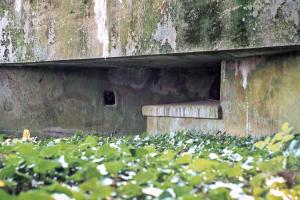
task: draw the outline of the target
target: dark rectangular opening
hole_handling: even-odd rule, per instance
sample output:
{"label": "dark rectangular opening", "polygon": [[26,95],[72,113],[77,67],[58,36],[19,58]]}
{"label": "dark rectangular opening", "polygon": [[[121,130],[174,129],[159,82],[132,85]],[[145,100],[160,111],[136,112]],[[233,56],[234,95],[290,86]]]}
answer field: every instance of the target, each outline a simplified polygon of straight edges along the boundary
{"label": "dark rectangular opening", "polygon": [[112,106],[116,105],[116,96],[114,92],[115,91],[105,90],[103,94],[104,104],[106,106]]}

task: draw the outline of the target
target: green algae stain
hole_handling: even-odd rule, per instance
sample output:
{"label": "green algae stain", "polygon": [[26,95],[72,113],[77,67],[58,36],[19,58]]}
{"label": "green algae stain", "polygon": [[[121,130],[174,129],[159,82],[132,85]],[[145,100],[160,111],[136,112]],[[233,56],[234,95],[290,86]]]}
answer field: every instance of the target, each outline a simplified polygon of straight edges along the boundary
{"label": "green algae stain", "polygon": [[0,1],[0,17],[3,17],[4,15],[5,8],[4,3],[3,1]]}
{"label": "green algae stain", "polygon": [[188,24],[185,36],[185,38],[188,43],[196,45],[201,43],[207,46],[219,40],[221,36],[222,29],[222,25],[219,14],[221,10],[221,7],[219,1],[204,0],[200,1],[194,0],[183,1],[183,6],[185,11],[184,16],[184,21]]}
{"label": "green algae stain", "polygon": [[[281,7],[280,6],[277,10],[277,12],[273,20],[273,23],[269,26],[270,30],[271,33],[269,37],[274,41],[277,42],[283,41],[287,41],[291,43],[294,43],[296,38],[300,39],[300,28],[295,25],[289,21],[286,20],[283,11]],[[283,31],[278,31],[281,30]],[[298,31],[297,29],[298,27]]]}
{"label": "green algae stain", "polygon": [[150,45],[152,42],[153,34],[154,34],[157,27],[157,22],[158,24],[160,20],[162,16],[162,15],[160,12],[159,13],[161,4],[159,4],[155,1],[145,1],[143,7],[144,10],[142,22],[142,28],[143,30],[141,40],[139,41],[140,45],[139,44],[141,51],[147,51],[150,47],[151,49]]}
{"label": "green algae stain", "polygon": [[250,45],[250,38],[253,33],[255,29],[255,19],[253,15],[252,14],[253,10],[252,5],[254,1],[255,0],[235,0],[235,2],[238,7],[238,9],[234,10],[232,13],[231,18],[230,39],[234,46],[239,47],[245,47]]}
{"label": "green algae stain", "polygon": [[120,28],[122,31],[120,33],[120,41],[121,47],[123,52],[126,52],[126,49],[129,31],[127,23],[125,22],[126,23],[122,23],[120,24]]}

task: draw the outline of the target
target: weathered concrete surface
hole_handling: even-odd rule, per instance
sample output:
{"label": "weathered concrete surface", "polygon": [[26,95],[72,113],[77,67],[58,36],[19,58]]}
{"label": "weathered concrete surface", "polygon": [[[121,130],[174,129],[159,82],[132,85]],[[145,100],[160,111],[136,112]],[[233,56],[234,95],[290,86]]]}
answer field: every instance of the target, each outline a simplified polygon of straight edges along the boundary
{"label": "weathered concrete surface", "polygon": [[300,8],[300,2],[296,0],[278,0],[274,1],[266,0],[198,0],[152,0],[62,0],[1,0],[0,5],[0,62],[14,63],[19,62],[28,62],[90,58],[159,54],[181,52],[194,52],[219,49],[228,49],[300,44],[299,12]]}
{"label": "weathered concrete surface", "polygon": [[[163,69],[109,68],[86,69],[78,68],[0,68],[0,132],[5,133],[20,133],[24,128],[28,128],[36,135],[40,134],[44,136],[49,135],[55,136],[73,133],[76,129],[88,131],[94,131],[105,134],[113,133],[122,134],[137,134],[146,130],[146,120],[142,115],[142,105],[161,104],[201,100],[209,98],[210,92],[210,88],[217,77],[216,71],[220,70],[217,66],[204,68]],[[113,106],[105,106],[103,100],[103,91],[110,90],[115,92],[117,105]]]}
{"label": "weathered concrete surface", "polygon": [[222,113],[220,105],[220,101],[209,100],[209,101],[188,102],[184,103],[171,104],[157,105],[153,105],[143,106],[142,111],[143,115],[147,117],[147,132],[151,134],[157,134],[172,133],[180,131],[202,131],[205,133],[212,133],[216,131],[220,131],[224,129],[222,118]]}
{"label": "weathered concrete surface", "polygon": [[222,113],[219,101],[202,101],[198,102],[191,102],[183,103],[171,104],[157,105],[153,105],[143,106],[142,111],[143,115],[149,117],[164,117],[185,118],[192,118],[217,119],[221,119],[222,117]]}
{"label": "weathered concrete surface", "polygon": [[224,130],[224,125],[222,120],[205,119],[195,118],[188,118],[166,117],[147,117],[147,132],[154,134],[158,134],[173,133],[183,131],[200,131],[204,133],[209,133],[209,134],[223,130]]}
{"label": "weathered concrete surface", "polygon": [[221,96],[221,104],[223,112],[223,118],[225,125],[225,129],[228,133],[236,135],[246,135],[261,136],[271,134],[278,130],[283,122],[288,122],[298,130],[300,130],[300,123],[299,119],[300,113],[300,55],[295,53],[287,55],[263,57],[252,57],[236,61],[224,62],[222,67]]}

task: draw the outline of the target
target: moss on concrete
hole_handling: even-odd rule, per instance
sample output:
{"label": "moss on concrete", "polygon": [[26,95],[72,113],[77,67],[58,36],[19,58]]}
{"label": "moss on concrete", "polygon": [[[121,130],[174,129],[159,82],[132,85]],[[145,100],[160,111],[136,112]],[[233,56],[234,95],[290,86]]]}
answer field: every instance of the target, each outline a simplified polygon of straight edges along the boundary
{"label": "moss on concrete", "polygon": [[[299,40],[300,38],[300,34],[299,36],[297,30],[300,30],[300,28],[295,26],[291,25],[291,23],[285,19],[284,14],[281,8],[282,7],[279,7],[273,20],[273,23],[269,26],[271,34],[268,36],[274,41],[279,42],[284,40],[292,43],[294,42],[294,38],[298,36]],[[285,31],[279,32],[278,32],[279,28],[280,29]]]}
{"label": "moss on concrete", "polygon": [[0,17],[3,17],[5,9],[5,5],[3,1],[0,1]]}
{"label": "moss on concrete", "polygon": [[205,46],[208,46],[213,43],[217,42],[220,38],[222,34],[222,25],[220,19],[220,5],[219,1],[213,0],[214,1],[208,0],[197,1],[195,0],[190,0],[186,1],[183,1],[183,4],[185,12],[184,21],[188,24],[185,36],[187,42],[193,45],[197,45],[201,44]]}
{"label": "moss on concrete", "polygon": [[142,32],[140,40],[138,41],[140,48],[139,47],[140,53],[143,53],[150,49],[152,44],[153,38],[153,34],[154,34],[157,27],[157,23],[159,23],[161,18],[162,18],[161,10],[162,10],[164,5],[160,2],[156,1],[144,1],[144,3],[142,6],[143,11],[144,11],[143,15],[142,24]]}
{"label": "moss on concrete", "polygon": [[238,6],[238,9],[237,9],[232,12],[231,19],[230,38],[235,47],[243,47],[250,46],[250,38],[253,34],[255,30],[255,19],[253,15],[253,10],[252,5],[254,1],[255,0],[235,0],[236,6]]}
{"label": "moss on concrete", "polygon": [[[13,33],[14,48],[18,54],[16,62],[26,61],[31,62],[45,60],[51,60],[81,58],[94,58],[103,56],[103,44],[110,46],[108,52],[105,48],[105,55],[117,56],[132,55],[142,55],[162,53],[172,53],[200,51],[219,49],[230,49],[237,48],[300,44],[299,12],[300,2],[284,0],[278,0],[283,3],[278,6],[278,3],[253,0],[159,0],[152,1],[144,0],[137,1],[127,0],[107,0],[106,21],[109,37],[108,41],[99,41],[98,25],[96,21],[94,0],[62,0],[43,1],[33,0],[24,2],[21,15],[17,20],[13,1],[0,1],[0,18],[7,11],[10,21],[9,25],[13,29],[20,29]],[[52,38],[49,45],[49,22],[51,27]],[[29,44],[25,45],[26,52],[24,50],[24,33]],[[23,32],[29,29],[28,34]],[[0,60],[5,61],[4,56]]]}

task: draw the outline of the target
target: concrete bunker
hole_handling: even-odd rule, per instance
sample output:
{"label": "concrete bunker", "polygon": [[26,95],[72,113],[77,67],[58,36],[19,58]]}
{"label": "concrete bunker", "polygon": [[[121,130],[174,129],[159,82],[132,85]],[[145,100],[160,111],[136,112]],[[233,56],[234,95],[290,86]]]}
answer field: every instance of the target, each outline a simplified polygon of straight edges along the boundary
{"label": "concrete bunker", "polygon": [[[25,128],[30,128],[34,134],[45,135],[69,135],[78,130],[82,130],[107,134],[136,134],[146,131],[153,133],[161,133],[168,130],[164,129],[158,131],[150,129],[150,121],[154,119],[172,119],[172,117],[189,118],[199,118],[198,113],[204,118],[212,118],[221,119],[219,113],[221,62],[219,58],[206,55],[204,60],[201,56],[190,54],[177,54],[173,55],[137,57],[102,59],[76,60],[6,65],[1,66],[1,89],[6,93],[0,96],[1,110],[5,116],[0,122],[0,128],[2,132],[15,133]],[[160,117],[159,109],[168,107],[169,112]],[[155,108],[159,112],[153,112]],[[17,124],[18,130],[14,130]]]}
{"label": "concrete bunker", "polygon": [[[235,135],[244,134],[258,135],[269,134],[285,121],[289,121],[296,124],[297,106],[298,99],[295,91],[292,99],[285,97],[293,87],[288,86],[296,84],[299,71],[299,55],[296,48],[273,48],[251,49],[178,54],[79,60],[56,61],[36,63],[2,64],[0,71],[0,82],[1,86],[0,105],[1,118],[0,123],[0,132],[12,134],[20,133],[24,128],[29,128],[34,135],[47,136],[63,136],[70,135],[79,130],[104,134],[138,134],[146,131],[150,133],[166,133],[187,130],[200,130],[206,133],[221,130]],[[276,110],[283,109],[279,101],[284,101],[293,112],[279,117]],[[281,77],[281,72],[289,75]],[[286,86],[291,89],[285,91]]]}

